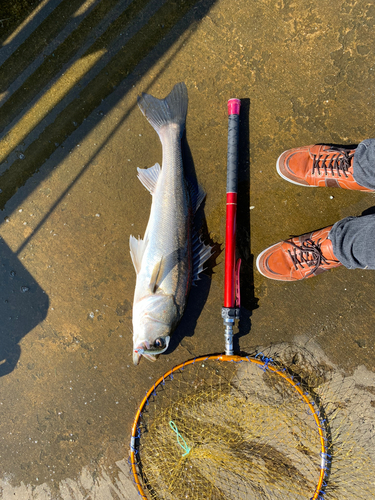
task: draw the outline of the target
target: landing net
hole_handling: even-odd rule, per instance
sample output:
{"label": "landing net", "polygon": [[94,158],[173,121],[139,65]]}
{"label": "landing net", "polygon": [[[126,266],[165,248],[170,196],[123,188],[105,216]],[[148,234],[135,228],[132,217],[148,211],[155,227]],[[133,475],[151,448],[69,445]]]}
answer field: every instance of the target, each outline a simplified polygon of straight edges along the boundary
{"label": "landing net", "polygon": [[211,356],[194,360],[175,368],[156,383],[144,400],[135,419],[132,442],[132,465],[139,491],[143,498],[159,500],[200,499],[224,500],[228,499],[255,500],[303,500],[323,498],[327,477],[330,469],[329,439],[324,412],[317,397],[309,392],[301,379],[292,375],[284,368],[275,366],[269,359],[243,358],[236,356]]}

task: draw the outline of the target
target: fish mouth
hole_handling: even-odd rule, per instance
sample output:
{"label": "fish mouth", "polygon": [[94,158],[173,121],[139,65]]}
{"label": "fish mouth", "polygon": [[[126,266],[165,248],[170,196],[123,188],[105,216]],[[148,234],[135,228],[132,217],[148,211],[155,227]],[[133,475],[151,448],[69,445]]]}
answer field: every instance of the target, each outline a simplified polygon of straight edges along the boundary
{"label": "fish mouth", "polygon": [[133,363],[136,367],[138,365],[142,356],[143,355],[137,352],[138,351],[133,351]]}
{"label": "fish mouth", "polygon": [[142,356],[151,361],[155,362],[159,355],[166,351],[169,345],[170,336],[165,337],[166,345],[163,349],[156,349],[151,347],[150,343],[148,341],[144,341],[135,348],[133,352],[133,361],[134,365],[138,365]]}
{"label": "fish mouth", "polygon": [[148,341],[143,341],[138,347],[134,349],[133,354],[133,361],[134,365],[138,365],[142,356],[150,347],[150,345]]}

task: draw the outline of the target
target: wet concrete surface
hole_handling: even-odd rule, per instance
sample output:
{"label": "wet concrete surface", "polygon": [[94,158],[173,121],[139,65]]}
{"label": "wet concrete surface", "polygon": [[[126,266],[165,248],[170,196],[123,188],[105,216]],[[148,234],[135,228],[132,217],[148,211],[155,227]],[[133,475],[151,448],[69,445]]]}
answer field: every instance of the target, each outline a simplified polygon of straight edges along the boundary
{"label": "wet concrete surface", "polygon": [[275,169],[276,159],[285,149],[320,142],[352,144],[374,135],[375,6],[366,0],[303,1],[145,0],[45,0],[41,2],[15,1],[0,4],[0,99],[0,257],[0,377],[0,491],[3,498],[104,498],[138,498],[127,468],[130,430],[137,406],[152,383],[174,365],[194,356],[223,351],[222,301],[223,291],[223,254],[218,255],[212,276],[204,276],[191,293],[186,314],[172,339],[170,349],[153,364],[144,359],[136,368],[132,363],[131,310],[135,281],[128,245],[129,235],[143,235],[149,215],[150,195],[136,178],[136,167],[149,167],[162,158],[159,138],[140,113],[135,100],[142,90],[163,98],[178,81],[185,81],[189,91],[189,108],[183,148],[186,166],[194,171],[208,195],[200,218],[212,241],[224,244],[227,128],[226,101],[232,97],[242,98],[238,246],[243,262],[241,323],[235,341],[236,350],[252,354],[257,347],[286,342],[321,351],[343,373],[374,372],[375,272],[340,268],[301,283],[269,282],[254,269],[254,258],[267,246],[285,238],[326,226],[344,217],[374,210],[375,198],[370,194],[330,189],[304,189],[281,180]]}

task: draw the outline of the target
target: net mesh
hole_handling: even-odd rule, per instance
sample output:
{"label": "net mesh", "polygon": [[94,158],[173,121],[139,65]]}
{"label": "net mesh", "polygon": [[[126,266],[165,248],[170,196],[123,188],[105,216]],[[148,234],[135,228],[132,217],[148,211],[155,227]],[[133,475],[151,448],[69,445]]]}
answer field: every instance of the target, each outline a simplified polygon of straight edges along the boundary
{"label": "net mesh", "polygon": [[[295,500],[317,498],[341,500],[357,497],[364,499],[374,498],[374,458],[368,450],[369,443],[373,441],[373,425],[362,423],[360,441],[358,437],[358,416],[353,410],[355,388],[342,376],[330,373],[323,376],[319,370],[291,375],[285,368],[267,360],[261,366],[250,361],[236,363],[205,359],[179,369],[155,388],[142,411],[138,422],[135,459],[137,470],[146,498],[171,500],[192,499]],[[317,489],[323,466],[324,482]]]}

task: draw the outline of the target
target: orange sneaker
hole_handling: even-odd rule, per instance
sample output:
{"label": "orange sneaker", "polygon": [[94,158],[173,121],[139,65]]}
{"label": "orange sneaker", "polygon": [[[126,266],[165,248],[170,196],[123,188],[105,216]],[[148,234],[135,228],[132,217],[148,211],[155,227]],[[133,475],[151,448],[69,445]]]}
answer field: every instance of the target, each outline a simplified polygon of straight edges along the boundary
{"label": "orange sneaker", "polygon": [[273,245],[264,250],[258,257],[256,263],[259,272],[268,278],[283,281],[295,281],[315,276],[325,271],[342,265],[337,259],[333,252],[332,242],[327,238],[332,227],[332,226],[299,236],[291,238]]}
{"label": "orange sneaker", "polygon": [[352,149],[344,146],[340,147],[328,145],[311,145],[289,150],[281,154],[277,161],[277,171],[282,178],[290,182],[298,185],[314,187],[337,187],[368,192],[374,192],[373,190],[360,185],[354,180],[353,173],[353,159],[356,148]]}

